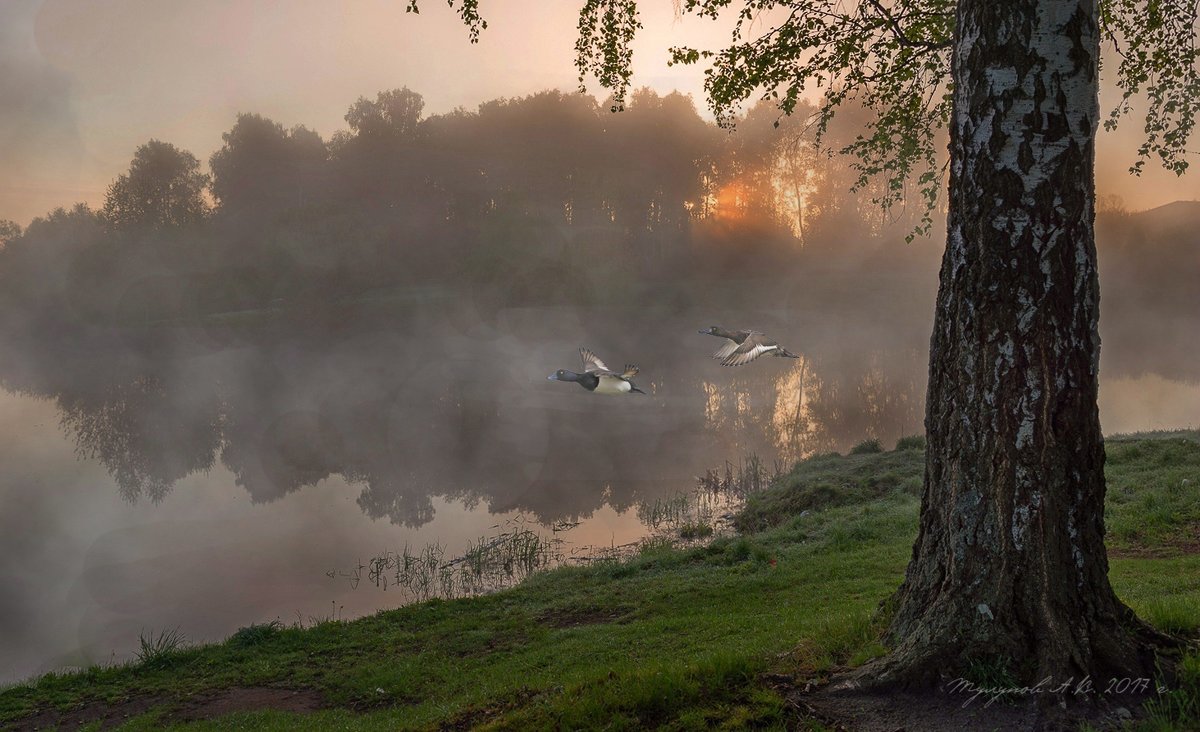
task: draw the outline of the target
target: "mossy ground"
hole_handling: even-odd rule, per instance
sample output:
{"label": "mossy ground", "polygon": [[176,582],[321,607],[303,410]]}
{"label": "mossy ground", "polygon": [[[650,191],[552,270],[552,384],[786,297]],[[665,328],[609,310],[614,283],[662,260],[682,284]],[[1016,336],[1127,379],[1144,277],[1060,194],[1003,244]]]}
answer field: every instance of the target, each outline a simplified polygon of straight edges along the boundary
{"label": "mossy ground", "polygon": [[[533,729],[546,728],[666,729],[821,728],[788,704],[782,692],[795,679],[812,679],[881,654],[879,605],[900,583],[915,532],[923,454],[909,445],[905,450],[813,457],[752,499],[736,522],[744,534],[688,550],[656,546],[627,561],[561,569],[536,575],[515,589],[475,599],[425,602],[353,621],[329,621],[304,629],[271,624],[247,627],[222,644],[168,651],[145,663],[90,668],[78,673],[52,674],[0,691],[0,726],[21,723],[37,712],[41,719],[95,719],[88,711],[144,700],[123,728],[278,729]],[[1119,437],[1108,442],[1108,513],[1112,580],[1121,598],[1163,630],[1195,636],[1200,632],[1200,564],[1195,529],[1200,518],[1200,439],[1196,433]],[[234,688],[298,688],[319,697],[321,710],[303,713],[267,709],[235,710],[193,720],[180,709]],[[1200,725],[1200,672],[1200,660],[1187,660],[1175,691],[1158,703],[1148,730]]]}

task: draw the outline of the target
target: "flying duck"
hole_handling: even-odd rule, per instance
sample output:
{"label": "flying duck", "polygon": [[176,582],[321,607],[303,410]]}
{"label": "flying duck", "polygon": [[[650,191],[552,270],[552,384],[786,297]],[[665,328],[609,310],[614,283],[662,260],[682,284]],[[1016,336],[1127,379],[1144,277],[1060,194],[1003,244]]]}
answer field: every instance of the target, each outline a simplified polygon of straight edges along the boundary
{"label": "flying duck", "polygon": [[729,341],[712,354],[713,358],[721,361],[723,366],[739,366],[750,362],[763,355],[768,354],[779,357],[795,358],[799,357],[780,346],[776,341],[768,337],[763,332],[742,330],[731,332],[717,326],[713,326],[699,331],[700,334],[714,335]]}
{"label": "flying duck", "polygon": [[581,347],[580,352],[583,364],[584,373],[577,373],[567,370],[559,370],[549,376],[547,380],[574,381],[587,390],[600,394],[614,395],[628,393],[646,393],[636,387],[630,379],[640,371],[637,365],[626,364],[624,371],[619,373],[609,369],[592,351]]}

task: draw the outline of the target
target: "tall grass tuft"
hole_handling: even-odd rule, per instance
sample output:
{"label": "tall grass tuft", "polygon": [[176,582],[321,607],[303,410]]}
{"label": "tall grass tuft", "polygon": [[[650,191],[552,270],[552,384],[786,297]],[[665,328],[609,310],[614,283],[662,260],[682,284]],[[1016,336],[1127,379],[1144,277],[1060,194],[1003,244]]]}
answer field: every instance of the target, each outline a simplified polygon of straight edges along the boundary
{"label": "tall grass tuft", "polygon": [[783,463],[777,459],[774,464],[770,470],[756,454],[752,453],[740,461],[736,466],[726,460],[723,472],[710,469],[698,480],[699,487],[710,492],[743,500],[750,495],[760,492],[768,487],[781,475],[785,472]]}
{"label": "tall grass tuft", "polygon": [[1200,729],[1200,655],[1194,653],[1183,658],[1176,669],[1176,682],[1174,687],[1162,693],[1157,697],[1146,702],[1144,708],[1148,715],[1146,719],[1136,724],[1133,729],[1138,731],[1155,732],[1173,730],[1193,730]]}
{"label": "tall grass tuft", "polygon": [[136,653],[137,660],[144,668],[156,670],[170,667],[176,659],[178,652],[185,646],[186,638],[177,627],[173,629],[165,629],[157,633],[143,631],[139,633],[139,647]]}
{"label": "tall grass tuft", "polygon": [[[570,527],[554,527],[553,536],[548,537],[524,527],[522,522],[509,522],[509,528],[494,536],[484,537],[469,543],[467,549],[460,557],[448,558],[443,545],[433,543],[416,551],[408,545],[399,553],[389,551],[372,558],[365,567],[370,582],[383,589],[396,587],[418,602],[437,597],[448,599],[481,595],[518,584],[535,572],[562,564],[565,558],[562,548],[564,541],[556,535]],[[351,580],[357,580],[357,573],[350,573]]]}
{"label": "tall grass tuft", "polygon": [[925,435],[911,435],[899,438],[895,447],[895,451],[912,450],[925,450],[927,443]]}
{"label": "tall grass tuft", "polygon": [[849,450],[851,455],[869,454],[874,454],[883,452],[882,445],[878,439],[872,438],[862,441]]}
{"label": "tall grass tuft", "polygon": [[830,672],[833,668],[844,665],[857,666],[872,658],[886,654],[887,649],[882,645],[880,638],[887,623],[886,618],[876,613],[854,613],[823,618],[810,633],[806,633],[802,641],[787,654],[797,666],[801,673],[821,676]]}
{"label": "tall grass tuft", "polygon": [[1194,597],[1182,595],[1166,595],[1149,599],[1139,604],[1138,609],[1141,617],[1163,632],[1184,636],[1194,636],[1200,633],[1200,606]]}
{"label": "tall grass tuft", "polygon": [[1019,681],[1012,670],[1013,664],[1012,659],[1006,656],[990,656],[970,659],[967,663],[962,676],[979,688],[999,691],[1016,689],[1020,686]]}
{"label": "tall grass tuft", "polygon": [[274,620],[266,623],[256,623],[238,629],[229,639],[229,644],[238,647],[253,647],[261,645],[277,635],[284,627],[281,621]]}

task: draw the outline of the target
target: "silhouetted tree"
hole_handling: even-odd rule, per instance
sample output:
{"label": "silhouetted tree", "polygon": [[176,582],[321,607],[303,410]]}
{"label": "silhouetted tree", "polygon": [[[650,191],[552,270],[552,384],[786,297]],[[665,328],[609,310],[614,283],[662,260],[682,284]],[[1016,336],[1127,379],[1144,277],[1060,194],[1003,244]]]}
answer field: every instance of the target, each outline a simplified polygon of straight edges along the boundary
{"label": "silhouetted tree", "polygon": [[22,231],[21,227],[13,221],[5,219],[0,219],[0,249],[2,249],[8,242],[17,238],[21,235]]}
{"label": "silhouetted tree", "polygon": [[208,208],[203,196],[209,177],[199,171],[199,162],[195,156],[168,143],[152,140],[137,149],[128,173],[120,175],[110,186],[107,192],[103,212],[105,220],[115,229],[157,229],[195,224],[204,218]]}
{"label": "silhouetted tree", "polygon": [[302,126],[286,130],[278,123],[255,114],[239,114],[234,127],[223,135],[224,145],[209,158],[212,174],[211,191],[223,214],[245,219],[249,214],[262,223],[272,221],[277,213],[311,204],[318,193],[328,155],[325,145],[318,134]]}
{"label": "silhouetted tree", "polygon": [[[0,296],[7,304],[2,309],[7,320],[35,332],[49,325],[59,327],[75,321],[79,314],[76,305],[83,294],[76,292],[73,281],[84,254],[104,240],[105,233],[102,218],[82,202],[69,209],[59,208],[43,217],[35,218],[21,235],[7,241],[0,251]],[[41,335],[50,335],[44,329]]]}
{"label": "silhouetted tree", "polygon": [[427,225],[430,216],[436,216],[436,204],[430,205],[426,195],[430,190],[427,184],[427,161],[422,156],[423,145],[417,145],[421,136],[424,101],[420,94],[406,88],[381,91],[373,101],[360,96],[345,116],[353,134],[334,134],[329,147],[334,162],[335,186],[341,198],[341,205],[361,211],[371,210],[370,219],[391,229],[414,227],[420,229]]}
{"label": "silhouetted tree", "polygon": [[702,198],[709,192],[705,175],[719,148],[720,134],[700,118],[690,97],[677,93],[661,96],[649,89],[640,89],[634,92],[625,112],[619,115],[606,114],[607,148],[609,159],[609,185],[606,193],[616,222],[625,228],[631,243],[648,258],[656,258],[680,248],[692,219],[691,212],[699,207]]}
{"label": "silhouetted tree", "polygon": [[421,95],[405,87],[378,93],[374,101],[361,97],[352,105],[344,118],[354,133],[361,136],[394,137],[410,139],[416,135],[424,107],[424,101]]}

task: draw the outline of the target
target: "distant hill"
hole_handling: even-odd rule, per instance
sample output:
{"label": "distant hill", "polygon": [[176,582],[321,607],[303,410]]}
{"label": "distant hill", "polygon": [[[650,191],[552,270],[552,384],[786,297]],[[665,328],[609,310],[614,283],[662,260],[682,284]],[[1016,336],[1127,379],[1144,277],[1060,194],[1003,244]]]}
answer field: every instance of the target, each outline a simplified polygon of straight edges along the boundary
{"label": "distant hill", "polygon": [[1200,201],[1176,201],[1148,210],[1130,214],[1129,218],[1141,225],[1147,234],[1159,234],[1171,232],[1189,232],[1192,239],[1200,238]]}
{"label": "distant hill", "polygon": [[[1176,200],[1176,202],[1162,205],[1143,211],[1137,211],[1130,215],[1126,212],[1106,211],[1096,217],[1096,236],[1098,245],[1147,244],[1161,245],[1180,244],[1185,241],[1194,242],[1200,238],[1200,200]],[[1169,238],[1170,242],[1158,241]]]}

